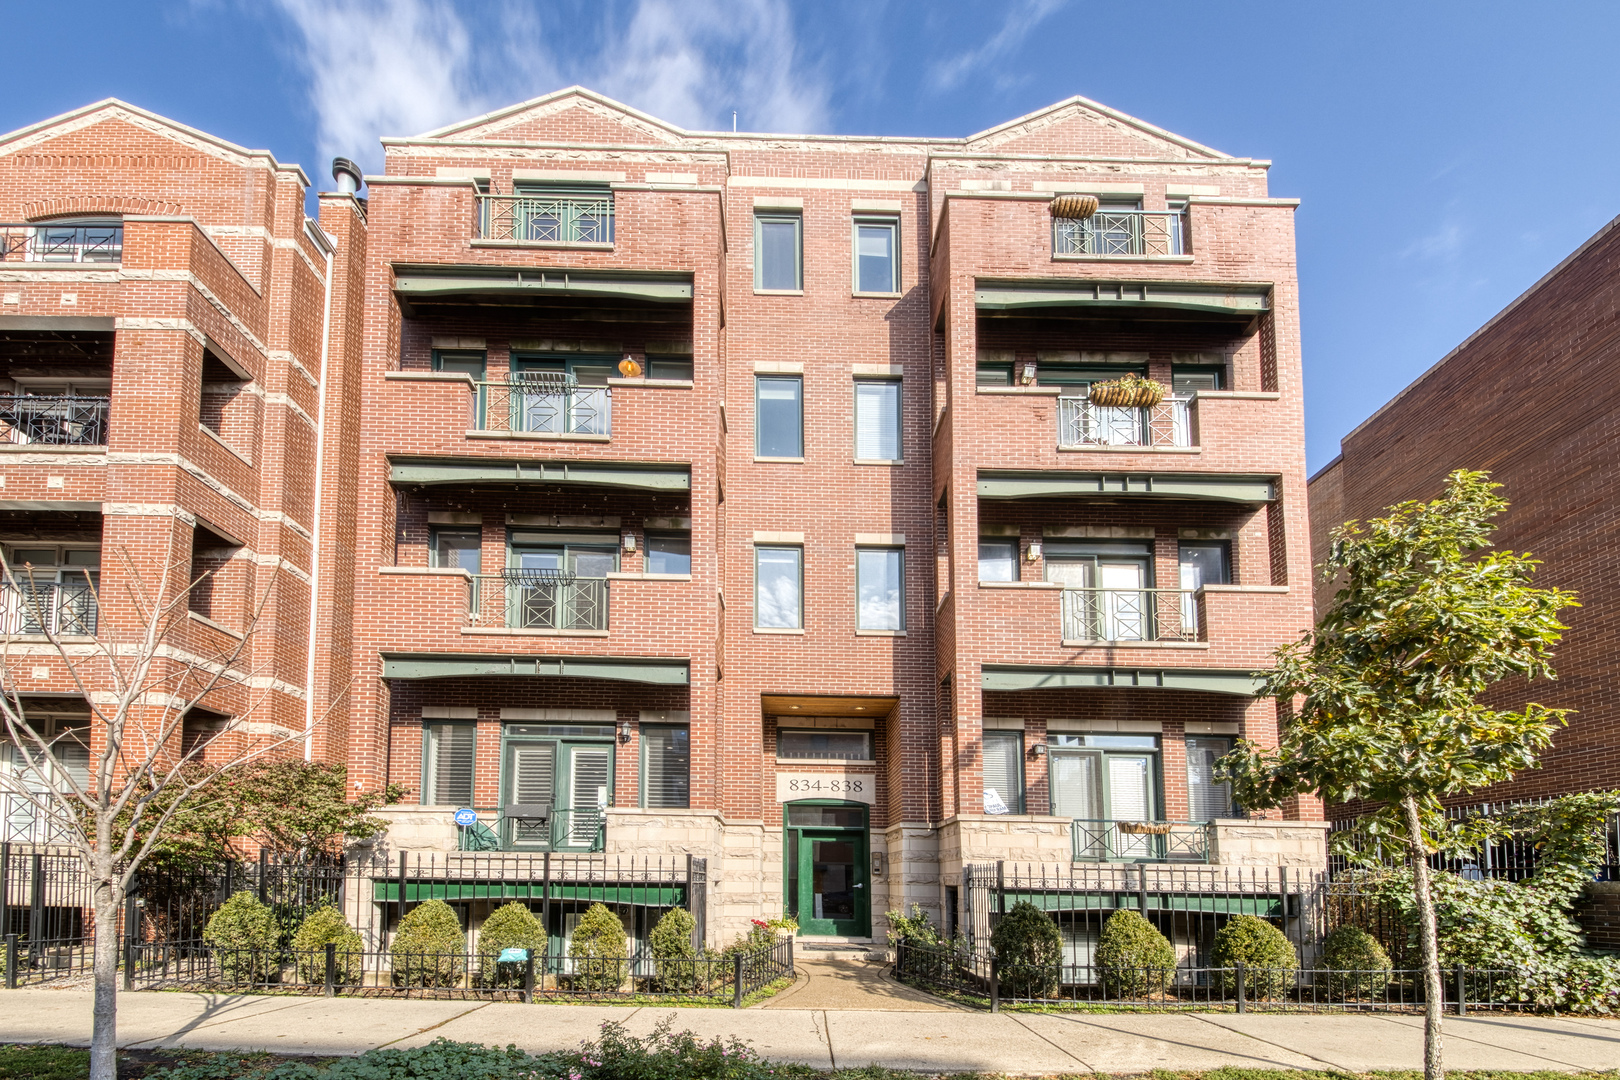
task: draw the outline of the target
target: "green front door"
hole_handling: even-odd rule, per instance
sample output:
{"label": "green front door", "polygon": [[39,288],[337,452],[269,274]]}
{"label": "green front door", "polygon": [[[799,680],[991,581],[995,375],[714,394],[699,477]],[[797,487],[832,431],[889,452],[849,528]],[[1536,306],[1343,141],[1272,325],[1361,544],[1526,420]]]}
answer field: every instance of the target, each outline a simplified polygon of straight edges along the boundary
{"label": "green front door", "polygon": [[867,834],[864,830],[806,830],[798,831],[798,918],[802,934],[864,937],[870,934]]}

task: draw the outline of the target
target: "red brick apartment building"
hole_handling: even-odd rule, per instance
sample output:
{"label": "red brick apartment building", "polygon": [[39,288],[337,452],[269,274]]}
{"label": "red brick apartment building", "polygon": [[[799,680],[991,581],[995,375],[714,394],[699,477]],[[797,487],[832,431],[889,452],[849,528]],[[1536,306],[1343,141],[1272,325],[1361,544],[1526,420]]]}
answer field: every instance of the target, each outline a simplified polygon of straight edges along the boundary
{"label": "red brick apartment building", "polygon": [[[6,263],[3,329],[14,378],[48,353],[70,384],[92,353],[114,382],[106,446],[5,446],[3,504],[18,547],[44,528],[106,546],[198,535],[254,575],[281,559],[287,624],[263,648],[285,650],[283,725],[340,705],[311,738],[315,758],[346,761],[357,787],[397,780],[413,792],[392,816],[386,850],[706,857],[710,938],[727,938],[752,917],[792,913],[812,937],[869,939],[885,909],[918,902],[948,923],[962,915],[963,867],[1003,860],[1062,869],[1154,863],[1321,867],[1322,808],[1308,799],[1266,819],[1240,819],[1208,766],[1238,735],[1273,742],[1279,717],[1251,674],[1311,620],[1292,201],[1268,196],[1265,161],[1231,157],[1078,97],[964,139],[691,133],[577,87],[412,138],[385,138],[385,174],[366,177],[367,198],[322,194],[319,224],[304,221],[301,172],[113,102],[0,141],[6,217],[37,244],[56,229],[122,228],[122,254],[65,263]],[[1151,408],[1092,405],[1089,385],[1134,372],[1173,390]],[[230,418],[209,426],[211,371],[256,424],[251,446]],[[315,685],[304,682],[311,579],[318,599]],[[1066,195],[1096,196],[1093,216],[1054,217]],[[229,634],[228,614],[199,613],[197,634]]]}
{"label": "red brick apartment building", "polygon": [[[1448,473],[1461,468],[1488,470],[1511,504],[1494,539],[1499,547],[1531,553],[1542,562],[1536,584],[1574,590],[1582,606],[1564,613],[1569,628],[1555,658],[1556,682],[1506,682],[1493,691],[1493,700],[1507,707],[1527,701],[1576,710],[1537,769],[1468,797],[1466,803],[1527,799],[1620,786],[1620,703],[1614,680],[1614,657],[1620,642],[1620,555],[1607,537],[1620,496],[1614,468],[1617,394],[1605,388],[1620,352],[1620,219],[1615,219],[1343,439],[1341,454],[1310,479],[1309,496],[1316,560],[1325,557],[1330,531],[1345,520],[1371,518],[1396,501],[1436,498]],[[1319,608],[1331,601],[1331,590],[1318,582],[1315,599]],[[1357,809],[1334,807],[1335,817]]]}

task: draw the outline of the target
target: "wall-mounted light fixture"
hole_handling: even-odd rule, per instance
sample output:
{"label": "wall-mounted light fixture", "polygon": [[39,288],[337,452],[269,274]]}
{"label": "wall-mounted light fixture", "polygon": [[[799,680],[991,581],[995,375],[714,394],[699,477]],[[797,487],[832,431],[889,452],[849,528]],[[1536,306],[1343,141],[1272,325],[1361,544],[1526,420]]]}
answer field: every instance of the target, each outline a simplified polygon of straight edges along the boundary
{"label": "wall-mounted light fixture", "polygon": [[632,729],[630,722],[626,721],[621,721],[618,725],[617,731],[619,743],[626,744],[630,741]]}
{"label": "wall-mounted light fixture", "polygon": [[1041,557],[1041,542],[1038,540],[1031,540],[1025,550],[1026,560],[1033,563],[1039,561]]}
{"label": "wall-mounted light fixture", "polygon": [[625,533],[622,537],[622,548],[626,553],[636,551],[636,536],[632,533]]}
{"label": "wall-mounted light fixture", "polygon": [[1033,758],[1041,758],[1046,755],[1047,749],[1046,744],[1037,742],[1032,745],[1029,749],[1029,756]]}

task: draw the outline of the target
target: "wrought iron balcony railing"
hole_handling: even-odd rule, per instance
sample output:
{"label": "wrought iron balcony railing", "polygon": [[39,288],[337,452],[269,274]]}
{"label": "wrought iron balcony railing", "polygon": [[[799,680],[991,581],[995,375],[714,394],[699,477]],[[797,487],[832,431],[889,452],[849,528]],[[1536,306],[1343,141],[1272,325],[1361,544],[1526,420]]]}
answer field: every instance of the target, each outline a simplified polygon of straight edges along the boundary
{"label": "wrought iron balcony railing", "polygon": [[107,441],[107,426],[110,398],[102,396],[26,395],[0,395],[0,441],[15,445],[104,446]]}
{"label": "wrought iron balcony railing", "polygon": [[614,242],[614,207],[611,192],[599,194],[572,193],[519,195],[477,195],[477,239],[521,243],[552,244],[610,244]]}
{"label": "wrought iron balcony railing", "polygon": [[514,372],[506,382],[479,382],[475,407],[475,426],[477,430],[537,434],[607,436],[611,434],[611,393],[609,387],[579,386],[573,377],[553,372]]}
{"label": "wrought iron balcony railing", "polygon": [[30,580],[25,569],[16,568],[19,580],[0,585],[0,633],[21,635],[36,635],[48,632],[65,636],[95,636],[99,613],[97,596],[88,579],[80,575],[80,580],[66,582]]}
{"label": "wrought iron balcony railing", "polygon": [[501,625],[515,629],[540,629],[566,631],[604,631],[608,629],[609,601],[608,581],[603,578],[587,578],[560,571],[517,568],[507,568],[499,574],[476,574],[469,583],[469,618],[474,624]]}
{"label": "wrought iron balcony railing", "polygon": [[1107,819],[1072,819],[1073,861],[1209,863],[1210,859],[1210,825],[1206,822],[1151,820],[1135,821]]}
{"label": "wrought iron balcony railing", "polygon": [[1197,590],[1175,589],[1123,589],[1067,587],[1062,592],[1062,628],[1064,641],[1094,641],[1117,642],[1148,641],[1202,641],[1201,598]]}
{"label": "wrought iron balcony railing", "polygon": [[0,223],[0,262],[58,263],[96,263],[115,264],[121,261],[123,225],[52,225],[48,224]]}
{"label": "wrought iron balcony railing", "polygon": [[1053,218],[1053,251],[1056,256],[1088,256],[1101,258],[1182,256],[1188,254],[1186,214],[1179,211],[1133,211],[1100,211],[1085,219]]}
{"label": "wrought iron balcony railing", "polygon": [[459,849],[463,851],[520,850],[599,852],[605,851],[605,811],[598,809],[554,809],[542,807],[508,806],[477,808],[478,821],[475,825],[459,827]]}
{"label": "wrought iron balcony railing", "polygon": [[1143,446],[1188,447],[1192,442],[1190,397],[1170,397],[1151,407],[1114,407],[1097,405],[1082,396],[1063,396],[1058,399],[1058,442],[1061,447],[1106,446]]}

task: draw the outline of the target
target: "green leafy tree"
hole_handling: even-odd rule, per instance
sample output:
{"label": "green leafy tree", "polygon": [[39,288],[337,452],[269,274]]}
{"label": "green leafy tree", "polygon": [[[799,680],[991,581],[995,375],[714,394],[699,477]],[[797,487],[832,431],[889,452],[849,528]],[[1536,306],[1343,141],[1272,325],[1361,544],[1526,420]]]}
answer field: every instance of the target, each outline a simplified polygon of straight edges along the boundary
{"label": "green leafy tree", "polygon": [[574,964],[574,984],[578,989],[604,991],[617,989],[623,981],[627,944],[624,928],[619,916],[600,903],[593,903],[576,925],[571,939],[569,952]]}
{"label": "green leafy tree", "polygon": [[1147,919],[1135,911],[1120,908],[1105,922],[1099,938],[1095,958],[1106,993],[1124,998],[1139,998],[1164,992],[1176,968],[1176,954],[1171,942]]}
{"label": "green leafy tree", "polygon": [[526,974],[526,964],[509,961],[501,964],[499,957],[505,949],[522,949],[543,961],[547,944],[547,934],[539,919],[523,904],[513,901],[490,913],[479,930],[477,949],[481,982],[488,986],[521,986]]}
{"label": "green leafy tree", "polygon": [[203,933],[204,941],[213,947],[215,959],[225,980],[234,984],[251,984],[265,980],[279,965],[279,931],[272,909],[259,901],[253,893],[245,890],[234,893],[210,918]]}
{"label": "green leafy tree", "polygon": [[430,899],[409,910],[397,929],[391,951],[394,983],[401,986],[453,987],[459,984],[465,969],[465,937],[455,910],[443,900]]}
{"label": "green leafy tree", "polygon": [[1062,936],[1057,926],[1047,914],[1026,901],[1018,901],[999,921],[991,934],[991,944],[997,959],[1001,991],[1007,996],[1018,998],[1042,998],[1055,995],[1060,985],[1062,957]]}
{"label": "green leafy tree", "polygon": [[1382,806],[1368,821],[1368,833],[1387,838],[1405,852],[1412,868],[1426,991],[1425,1066],[1426,1080],[1442,1080],[1441,981],[1427,856],[1444,842],[1442,799],[1506,780],[1534,764],[1568,711],[1530,703],[1515,710],[1490,707],[1479,698],[1503,678],[1552,678],[1551,651],[1561,638],[1560,610],[1574,605],[1572,594],[1530,585],[1537,562],[1525,554],[1491,549],[1492,520],[1508,506],[1484,472],[1456,471],[1436,501],[1399,503],[1378,520],[1346,523],[1335,530],[1322,573],[1340,587],[1315,628],[1278,651],[1264,690],[1292,715],[1275,750],[1243,742],[1221,762],[1239,803],[1254,808],[1274,807],[1290,796],[1315,791],[1332,803],[1366,799]]}
{"label": "green leafy tree", "polygon": [[291,940],[300,979],[307,983],[323,983],[325,978],[325,945],[335,945],[336,981],[340,984],[358,984],[361,978],[364,944],[360,936],[336,907],[328,905],[315,908],[305,917]]}

